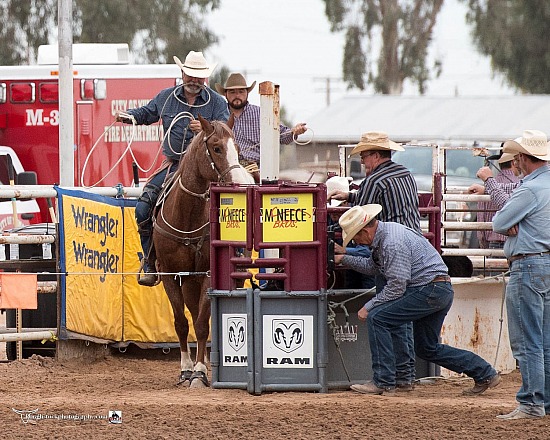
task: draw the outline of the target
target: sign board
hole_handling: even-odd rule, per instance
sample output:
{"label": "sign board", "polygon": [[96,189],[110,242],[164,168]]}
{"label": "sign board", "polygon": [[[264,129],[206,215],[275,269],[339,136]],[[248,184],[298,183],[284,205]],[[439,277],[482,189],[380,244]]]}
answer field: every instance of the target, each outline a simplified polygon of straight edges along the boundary
{"label": "sign board", "polygon": [[313,332],[313,316],[309,315],[263,315],[263,368],[314,368],[313,347],[314,343]]}
{"label": "sign board", "polygon": [[246,313],[233,313],[231,314],[222,314],[222,364],[224,366],[248,366],[247,333],[247,317]]}
{"label": "sign board", "polygon": [[220,239],[223,241],[238,241],[242,242],[246,241],[246,229],[247,225],[246,216],[246,193],[220,193],[219,204],[219,216],[218,220],[220,225]]}
{"label": "sign board", "polygon": [[264,194],[262,199],[261,218],[263,237],[263,242],[308,242],[313,241],[314,216],[313,193],[295,193],[293,194]]}

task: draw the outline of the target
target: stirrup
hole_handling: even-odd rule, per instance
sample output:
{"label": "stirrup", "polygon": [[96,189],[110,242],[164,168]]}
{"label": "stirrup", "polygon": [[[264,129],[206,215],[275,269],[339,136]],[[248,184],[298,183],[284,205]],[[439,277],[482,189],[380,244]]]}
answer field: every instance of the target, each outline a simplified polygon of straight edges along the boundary
{"label": "stirrup", "polygon": [[160,283],[160,277],[155,273],[145,273],[141,275],[138,275],[138,284],[142,286],[150,287],[154,287]]}

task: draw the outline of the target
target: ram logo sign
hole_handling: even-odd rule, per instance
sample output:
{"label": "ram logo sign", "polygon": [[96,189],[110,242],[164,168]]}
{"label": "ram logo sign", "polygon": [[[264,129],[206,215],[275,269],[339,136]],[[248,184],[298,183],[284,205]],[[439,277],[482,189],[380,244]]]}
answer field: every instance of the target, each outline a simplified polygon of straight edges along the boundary
{"label": "ram logo sign", "polygon": [[301,319],[274,319],[272,322],[273,329],[272,330],[273,344],[279,349],[287,353],[290,353],[302,346],[304,338],[304,321]]}
{"label": "ram logo sign", "polygon": [[247,366],[247,321],[246,314],[222,314],[222,337],[223,341],[222,346],[222,366]]}
{"label": "ram logo sign", "polygon": [[313,346],[314,342],[313,321],[313,316],[297,316],[263,315],[263,364],[264,368],[314,368]]}
{"label": "ram logo sign", "polygon": [[242,348],[243,348],[246,342],[246,319],[239,317],[230,317],[227,319],[228,333],[228,342],[231,348],[238,352]]}

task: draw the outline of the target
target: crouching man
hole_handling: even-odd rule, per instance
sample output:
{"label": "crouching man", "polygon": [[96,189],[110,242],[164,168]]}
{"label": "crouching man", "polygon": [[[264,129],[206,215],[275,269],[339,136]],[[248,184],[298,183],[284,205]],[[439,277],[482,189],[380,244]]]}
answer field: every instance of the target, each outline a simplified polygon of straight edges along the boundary
{"label": "crouching man", "polygon": [[387,279],[387,285],[358,311],[358,318],[367,322],[372,361],[373,381],[365,384],[352,385],[352,390],[366,394],[394,393],[396,387],[395,360],[391,335],[392,329],[412,321],[415,351],[418,357],[458,373],[464,373],[475,380],[474,387],[463,391],[463,395],[478,395],[499,384],[500,376],[490,364],[479,356],[469,351],[455,348],[438,342],[444,319],[452,304],[454,294],[447,268],[437,250],[419,233],[398,223],[377,221],[376,217],[383,207],[375,203],[362,206],[355,206],[342,215],[339,222],[342,228],[343,242],[344,247],[353,239],[357,243],[371,246],[372,253],[370,258],[341,255],[335,255],[335,261],[362,273],[373,275],[380,274]]}

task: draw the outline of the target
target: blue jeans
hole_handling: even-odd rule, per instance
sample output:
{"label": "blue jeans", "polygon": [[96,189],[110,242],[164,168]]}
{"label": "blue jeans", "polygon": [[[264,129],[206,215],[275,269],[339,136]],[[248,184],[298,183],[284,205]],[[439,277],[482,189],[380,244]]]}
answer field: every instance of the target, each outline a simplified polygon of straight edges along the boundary
{"label": "blue jeans", "polygon": [[[398,327],[392,329],[391,333],[393,349],[395,358],[395,380],[397,384],[409,384],[413,383],[416,377],[416,363],[413,339],[413,329],[412,322],[408,322]],[[375,280],[377,293],[382,290],[386,283],[386,279],[381,275],[376,275]]]}
{"label": "blue jeans", "polygon": [[418,357],[458,373],[464,373],[471,377],[477,382],[486,380],[494,376],[496,372],[492,366],[479,356],[469,351],[455,348],[439,342],[440,331],[446,315],[452,304],[454,293],[450,282],[439,282],[417,287],[408,287],[402,297],[376,307],[370,311],[367,317],[367,321],[373,368],[373,382],[380,387],[392,387],[396,385],[395,368],[395,357],[392,345],[392,331],[403,324],[413,321],[414,348]]}
{"label": "blue jeans", "polygon": [[[142,193],[137,202],[135,210],[135,216],[138,227],[138,232],[140,236],[140,240],[142,247],[146,265],[145,270],[147,269],[148,264],[147,260],[150,252],[153,225],[152,216],[161,188],[165,180],[167,173],[175,171],[178,167],[178,163],[173,163],[168,167],[162,168],[153,175],[148,181],[144,187]],[[152,259],[155,259],[153,254]]]}
{"label": "blue jeans", "polygon": [[512,352],[519,365],[522,378],[522,384],[516,396],[520,410],[529,414],[540,416],[550,413],[550,255],[526,257],[511,263],[511,271],[509,283],[506,290],[506,299],[509,335]]}

